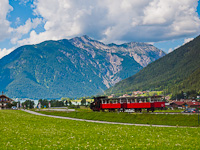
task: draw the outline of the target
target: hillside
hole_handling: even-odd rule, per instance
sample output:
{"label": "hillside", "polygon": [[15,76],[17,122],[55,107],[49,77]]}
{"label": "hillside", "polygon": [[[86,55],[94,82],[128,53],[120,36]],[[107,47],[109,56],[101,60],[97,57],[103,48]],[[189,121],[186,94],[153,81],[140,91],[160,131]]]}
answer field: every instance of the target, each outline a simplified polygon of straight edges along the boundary
{"label": "hillside", "polygon": [[0,91],[5,91],[6,94],[11,97],[28,98],[50,98],[73,97],[78,97],[87,96],[99,93],[103,91],[121,80],[126,78],[136,73],[149,63],[165,55],[165,53],[149,44],[141,43],[128,43],[120,45],[113,44],[107,45],[98,41],[93,40],[87,36],[77,37],[69,40],[65,39],[57,41],[46,41],[36,45],[28,45],[20,47],[8,55],[0,59]]}
{"label": "hillside", "polygon": [[110,88],[106,91],[107,94],[114,93],[123,93],[130,92],[136,90],[161,90],[166,89],[166,90],[171,92],[185,90],[183,91],[190,90],[200,90],[199,82],[200,80],[200,36],[199,36],[192,41],[184,45],[158,60],[150,64],[146,67],[144,68],[136,74],[126,79],[121,81],[114,86]]}

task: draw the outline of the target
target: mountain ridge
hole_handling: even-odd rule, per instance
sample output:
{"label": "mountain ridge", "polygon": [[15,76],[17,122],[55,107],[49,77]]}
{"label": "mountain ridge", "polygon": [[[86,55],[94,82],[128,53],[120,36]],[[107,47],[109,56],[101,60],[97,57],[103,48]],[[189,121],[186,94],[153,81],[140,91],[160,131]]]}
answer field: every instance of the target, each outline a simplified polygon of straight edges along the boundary
{"label": "mountain ridge", "polygon": [[[192,74],[193,73],[199,69],[200,59],[200,53],[199,55],[200,47],[200,35],[193,40],[194,41],[189,42],[163,57],[153,62],[146,67],[141,70],[136,74],[126,79],[121,81],[106,91],[108,93],[123,93],[130,92],[136,90],[150,90],[148,89],[157,90],[166,90],[170,92],[172,92],[184,90],[199,90],[199,88],[194,89],[190,88],[190,84],[185,84],[186,83],[185,79],[189,78]],[[197,77],[196,75],[196,78],[200,78],[199,76]],[[184,87],[183,84],[184,85],[189,87]],[[194,86],[197,87],[197,85]]]}
{"label": "mountain ridge", "polygon": [[[64,39],[56,41],[50,40],[38,44],[21,46],[11,53],[0,60],[0,81],[1,85],[0,90],[5,91],[7,95],[12,97],[41,98],[78,97],[93,95],[102,92],[107,88],[124,79],[134,74],[144,67],[134,59],[133,54],[134,49],[133,45],[127,50],[121,46],[109,46],[101,42],[92,39],[87,36],[83,36],[81,37],[77,37],[70,39]],[[149,45],[143,44],[141,49],[136,45],[136,51],[139,53],[143,48],[150,51],[141,54],[134,54],[141,59],[145,56],[147,57],[147,61],[144,60],[143,64],[152,62],[166,54],[158,49]]]}

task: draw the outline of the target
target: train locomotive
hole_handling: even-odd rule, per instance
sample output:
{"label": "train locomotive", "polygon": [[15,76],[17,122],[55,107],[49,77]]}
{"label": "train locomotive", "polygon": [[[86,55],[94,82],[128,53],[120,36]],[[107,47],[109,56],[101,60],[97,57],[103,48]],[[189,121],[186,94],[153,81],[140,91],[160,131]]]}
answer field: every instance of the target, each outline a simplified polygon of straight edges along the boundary
{"label": "train locomotive", "polygon": [[163,109],[165,106],[165,102],[162,101],[162,96],[155,96],[137,97],[125,97],[113,98],[109,98],[106,96],[100,96],[98,97],[94,97],[94,103],[93,101],[90,105],[90,109],[91,109],[94,111],[103,111],[108,110],[109,112],[112,111],[120,111],[133,110],[136,112],[140,112],[143,110],[141,109],[146,109],[148,113],[150,111],[154,112],[155,109]]}

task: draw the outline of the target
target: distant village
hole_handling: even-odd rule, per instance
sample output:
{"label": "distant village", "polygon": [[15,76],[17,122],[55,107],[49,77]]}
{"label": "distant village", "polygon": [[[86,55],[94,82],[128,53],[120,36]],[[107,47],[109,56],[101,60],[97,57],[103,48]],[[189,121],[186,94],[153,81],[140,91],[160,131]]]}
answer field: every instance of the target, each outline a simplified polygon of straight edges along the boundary
{"label": "distant village", "polygon": [[[198,96],[195,98],[189,99],[171,100],[170,101],[170,96],[164,96],[164,94],[162,98],[165,102],[165,105],[167,109],[178,109],[195,108],[199,108],[200,104],[199,99],[200,101],[200,97]],[[24,99],[16,98],[13,99],[8,97],[2,92],[2,95],[0,95],[0,109],[5,109],[11,107],[14,102],[16,106],[16,103],[20,102],[21,104],[21,106],[20,105],[16,107],[24,107],[22,105],[23,102],[30,101],[34,101],[34,107],[37,107],[39,102],[39,100],[31,100],[27,98]],[[63,105],[66,106],[72,105],[77,106],[85,105],[86,106],[91,105],[89,104],[93,102],[93,99],[91,98],[85,98],[85,100],[83,103],[83,98],[81,99],[76,99],[62,98],[59,100],[55,100],[58,101],[63,102]],[[159,91],[153,91],[147,90],[145,91],[134,91],[130,94],[125,94],[121,96],[118,97],[139,97],[158,95],[163,95],[157,92]],[[108,98],[112,98],[117,97],[115,94],[112,94],[108,96]]]}

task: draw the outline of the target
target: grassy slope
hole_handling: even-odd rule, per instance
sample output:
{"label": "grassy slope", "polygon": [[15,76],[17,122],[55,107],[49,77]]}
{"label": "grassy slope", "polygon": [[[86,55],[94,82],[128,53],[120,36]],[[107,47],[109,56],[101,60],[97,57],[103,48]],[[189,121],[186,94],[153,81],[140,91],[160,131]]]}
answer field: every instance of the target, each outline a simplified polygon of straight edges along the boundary
{"label": "grassy slope", "polygon": [[94,120],[108,121],[115,122],[133,123],[140,124],[147,124],[166,125],[170,125],[177,126],[175,125],[182,126],[198,126],[198,117],[196,114],[192,115],[174,114],[176,115],[168,114],[147,114],[149,113],[139,114],[118,113],[106,112],[92,112],[88,111],[80,112],[73,112],[67,113],[67,112],[47,111],[40,111],[40,113],[51,115],[64,116],[68,117],[85,119]]}
{"label": "grassy slope", "polygon": [[1,110],[0,113],[0,138],[1,142],[0,147],[1,150],[8,149],[74,149],[144,149],[200,149],[199,141],[200,133],[200,128],[171,128],[149,127],[141,127],[118,125],[99,124],[82,122],[52,118],[47,117],[37,116],[20,111],[5,110]]}

